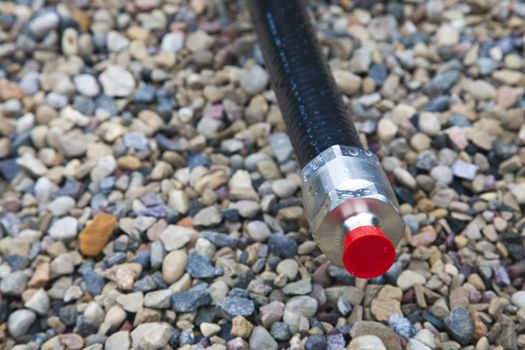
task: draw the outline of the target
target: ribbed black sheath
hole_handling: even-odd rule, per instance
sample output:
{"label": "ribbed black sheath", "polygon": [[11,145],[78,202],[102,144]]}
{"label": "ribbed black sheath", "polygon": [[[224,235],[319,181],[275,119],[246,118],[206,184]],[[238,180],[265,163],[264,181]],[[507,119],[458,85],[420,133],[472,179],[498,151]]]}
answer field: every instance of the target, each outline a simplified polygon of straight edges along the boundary
{"label": "ribbed black sheath", "polygon": [[343,103],[341,94],[338,90],[331,72],[323,56],[305,5],[301,0],[247,0],[258,39],[270,74],[273,87],[299,163],[304,166],[324,150],[334,145],[346,145],[362,148],[358,135]]}

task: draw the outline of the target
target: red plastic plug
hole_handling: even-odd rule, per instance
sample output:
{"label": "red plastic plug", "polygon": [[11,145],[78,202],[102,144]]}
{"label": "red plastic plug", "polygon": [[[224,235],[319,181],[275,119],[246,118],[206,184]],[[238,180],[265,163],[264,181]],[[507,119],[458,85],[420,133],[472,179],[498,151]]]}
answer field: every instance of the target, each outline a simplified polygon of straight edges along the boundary
{"label": "red plastic plug", "polygon": [[343,263],[346,269],[354,276],[368,279],[377,277],[388,271],[395,259],[395,249],[389,238],[385,235],[381,229],[375,226],[359,226],[348,233],[345,237],[343,251]]}

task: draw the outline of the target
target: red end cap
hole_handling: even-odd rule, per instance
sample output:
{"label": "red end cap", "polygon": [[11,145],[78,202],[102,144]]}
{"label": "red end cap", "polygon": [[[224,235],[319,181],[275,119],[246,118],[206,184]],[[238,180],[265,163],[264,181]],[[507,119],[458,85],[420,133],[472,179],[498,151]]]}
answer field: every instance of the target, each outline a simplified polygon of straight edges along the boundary
{"label": "red end cap", "polygon": [[389,238],[384,234],[382,230],[374,226],[359,226],[348,233],[345,238],[343,250],[343,263],[346,269],[354,276],[367,279],[376,277],[381,275],[389,269],[393,263],[395,258],[395,249]]}

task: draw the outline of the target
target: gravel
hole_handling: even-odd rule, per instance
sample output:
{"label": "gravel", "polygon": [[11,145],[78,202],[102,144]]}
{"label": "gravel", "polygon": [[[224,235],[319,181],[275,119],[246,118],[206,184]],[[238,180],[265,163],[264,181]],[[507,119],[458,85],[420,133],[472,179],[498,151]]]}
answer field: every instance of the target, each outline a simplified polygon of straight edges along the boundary
{"label": "gravel", "polygon": [[400,210],[409,229],[397,250],[397,261],[387,273],[366,283],[330,262],[318,248],[303,214],[300,170],[270,83],[269,74],[246,13],[237,2],[198,0],[77,1],[72,8],[59,3],[6,0],[0,3],[0,316],[0,343],[8,349],[153,349],[170,348],[249,349],[460,349],[519,349],[525,347],[522,324],[525,319],[523,217],[524,86],[523,35],[525,4],[480,0],[455,3],[442,0],[376,3],[340,1],[310,3],[321,45],[363,143],[378,156],[400,204]]}

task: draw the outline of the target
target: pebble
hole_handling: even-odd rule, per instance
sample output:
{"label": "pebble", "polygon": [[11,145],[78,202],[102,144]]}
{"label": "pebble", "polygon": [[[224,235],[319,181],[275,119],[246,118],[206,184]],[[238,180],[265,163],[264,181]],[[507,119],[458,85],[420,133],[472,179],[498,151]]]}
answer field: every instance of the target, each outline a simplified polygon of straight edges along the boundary
{"label": "pebble", "polygon": [[76,238],[78,231],[78,221],[76,218],[69,216],[59,219],[52,224],[49,230],[49,236],[56,240],[66,241],[66,242]]}
{"label": "pebble", "polygon": [[257,94],[261,92],[265,89],[268,84],[269,80],[269,75],[264,69],[259,66],[255,65],[247,70],[240,78],[240,85],[248,94],[253,95]]}
{"label": "pebble", "polygon": [[325,338],[321,335],[317,334],[315,334],[308,337],[305,344],[305,349],[308,350],[322,350],[326,349],[327,345]]}
{"label": "pebble", "polygon": [[144,297],[142,292],[134,292],[136,293],[131,293],[122,295],[117,298],[116,301],[121,305],[123,309],[129,312],[136,313],[137,313],[142,306],[143,304]]}
{"label": "pebble", "polygon": [[166,255],[162,263],[162,276],[165,281],[169,284],[173,283],[180,279],[184,273],[186,266],[188,262],[188,256],[186,252],[182,250],[175,250]]}
{"label": "pebble", "polygon": [[29,28],[33,34],[39,38],[43,38],[51,31],[57,28],[59,24],[60,19],[57,13],[51,11],[47,11],[32,19],[29,23]]}
{"label": "pebble", "polygon": [[185,246],[189,242],[197,236],[197,232],[195,230],[180,226],[174,225],[169,225],[160,235],[160,239],[163,243],[164,247],[167,251],[171,251],[179,249]]}
{"label": "pebble", "polygon": [[100,94],[100,88],[94,76],[87,74],[81,74],[74,77],[74,82],[76,90],[81,94],[88,97],[94,97]]}
{"label": "pebble", "polygon": [[353,96],[357,94],[360,90],[362,82],[362,78],[359,76],[351,72],[342,70],[338,70],[333,72],[336,83],[338,87],[345,95],[349,96]]}
{"label": "pebble", "polygon": [[296,242],[291,238],[287,236],[276,234],[271,235],[268,241],[268,247],[270,251],[274,254],[283,258],[292,258],[296,255],[298,250],[298,246]]}
{"label": "pebble", "polygon": [[388,321],[389,327],[397,334],[402,337],[406,339],[410,339],[414,337],[416,333],[416,329],[408,319],[404,317],[399,313],[393,313]]}
{"label": "pebble", "polygon": [[271,236],[271,232],[270,229],[266,223],[262,221],[251,221],[247,226],[247,232],[248,234],[251,239],[257,242],[264,242]]}
{"label": "pebble", "polygon": [[36,315],[33,311],[25,309],[20,309],[12,312],[9,316],[7,323],[7,329],[10,335],[17,338],[26,334],[36,319]]}
{"label": "pebble", "polygon": [[162,38],[161,42],[161,46],[160,46],[162,51],[170,53],[176,53],[182,49],[184,44],[184,34],[180,32],[173,32],[171,33],[166,33]]}
{"label": "pebble", "polygon": [[223,275],[223,269],[214,267],[209,259],[196,253],[192,252],[189,256],[186,266],[186,271],[194,278],[211,278],[217,276]]}
{"label": "pebble", "polygon": [[0,282],[0,290],[2,294],[10,296],[20,296],[24,290],[27,284],[29,277],[24,271],[15,271],[3,276]]}
{"label": "pebble", "polygon": [[289,326],[292,333],[296,333],[298,331],[301,318],[305,318],[312,317],[317,312],[318,304],[317,300],[308,296],[298,296],[290,299],[286,304],[283,315],[283,321]]}
{"label": "pebble", "polygon": [[232,319],[236,316],[242,316],[247,317],[251,315],[255,310],[255,306],[252,300],[240,297],[225,297],[218,302],[217,305],[223,313],[228,319]]}
{"label": "pebble", "polygon": [[525,291],[518,291],[514,293],[513,292],[511,299],[512,303],[520,308],[525,308]]}
{"label": "pebble", "polygon": [[273,181],[272,186],[272,190],[275,194],[281,198],[285,198],[289,197],[295,193],[298,187],[292,180],[284,179],[280,180]]}
{"label": "pebble", "polygon": [[207,305],[211,302],[211,295],[204,289],[199,286],[184,292],[176,292],[172,294],[171,301],[172,309],[177,312],[191,312],[195,311],[201,307]]}
{"label": "pebble", "polygon": [[35,292],[31,298],[24,304],[25,307],[34,311],[41,316],[45,315],[48,311],[50,307],[50,300],[44,289],[40,289]]}
{"label": "pebble", "polygon": [[100,254],[111,237],[113,233],[116,222],[116,218],[112,215],[104,213],[98,213],[93,219],[79,234],[79,238],[80,252],[86,256],[96,256]]}
{"label": "pebble", "polygon": [[130,332],[128,331],[120,331],[110,335],[106,340],[105,342],[104,349],[126,350],[130,348],[131,344],[130,336]]}
{"label": "pebble", "polygon": [[130,72],[123,68],[119,66],[113,65],[109,65],[102,73],[99,78],[99,80],[102,85],[105,94],[109,96],[120,97],[124,97],[128,96],[132,94],[135,88],[135,81],[133,77]]}
{"label": "pebble", "polygon": [[347,349],[350,350],[386,350],[385,346],[379,337],[372,335],[364,335],[355,338],[351,341]]}
{"label": "pebble", "polygon": [[425,277],[417,273],[410,270],[406,270],[402,272],[401,273],[397,279],[397,284],[402,290],[406,290],[412,287],[417,284],[425,284],[426,280]]}
{"label": "pebble", "polygon": [[273,339],[271,335],[265,328],[260,326],[256,326],[253,330],[249,340],[250,349],[260,349],[277,350],[278,346],[277,342]]}
{"label": "pebble", "polygon": [[198,212],[193,218],[193,222],[194,226],[199,226],[208,227],[215,226],[222,221],[222,214],[215,206],[211,206],[203,209]]}
{"label": "pebble", "polygon": [[459,342],[464,345],[468,344],[472,336],[474,330],[469,313],[467,309],[463,307],[458,307],[451,309],[450,313],[444,320],[444,324],[447,330],[452,337]]}
{"label": "pebble", "polygon": [[132,332],[131,330],[132,347],[139,348],[147,350],[151,350],[163,348],[167,345],[171,335],[173,331],[173,327],[167,323],[163,322],[149,322],[138,325]]}
{"label": "pebble", "polygon": [[271,328],[271,332],[270,332],[273,338],[278,341],[288,341],[291,337],[292,335],[287,324],[282,322],[277,322],[273,323]]}
{"label": "pebble", "polygon": [[394,139],[398,131],[399,130],[397,126],[392,120],[385,118],[384,118],[379,121],[377,128],[377,132],[378,136],[382,142],[388,143]]}

